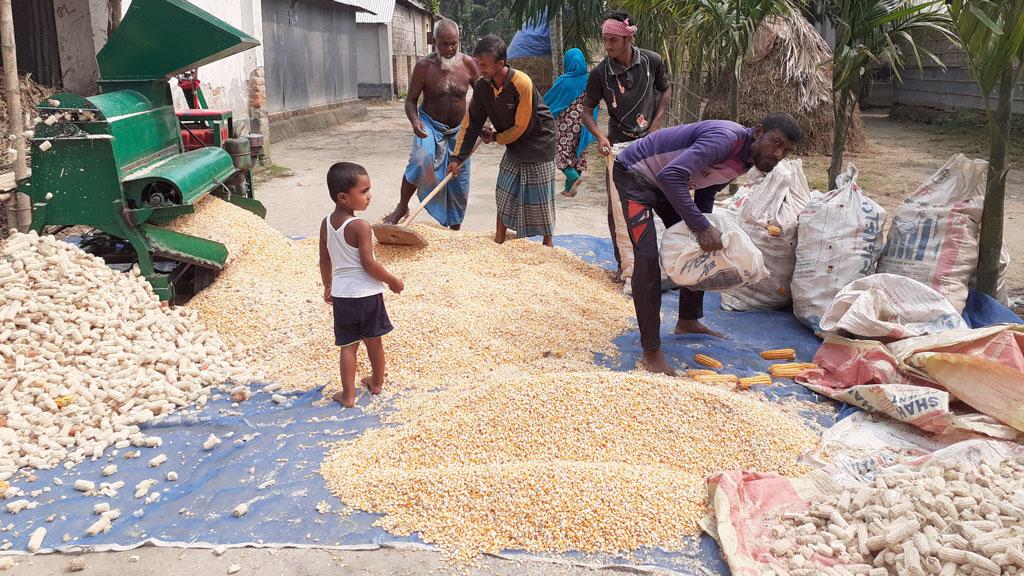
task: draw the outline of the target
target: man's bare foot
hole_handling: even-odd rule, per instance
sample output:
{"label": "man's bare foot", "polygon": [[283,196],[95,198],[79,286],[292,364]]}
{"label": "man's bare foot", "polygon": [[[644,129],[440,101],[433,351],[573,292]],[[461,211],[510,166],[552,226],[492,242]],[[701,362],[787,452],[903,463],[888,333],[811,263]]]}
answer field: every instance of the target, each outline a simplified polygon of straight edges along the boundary
{"label": "man's bare foot", "polygon": [[340,404],[346,408],[351,408],[355,406],[356,402],[356,396],[354,390],[350,397],[346,395],[344,391],[339,391],[332,396],[332,400]]}
{"label": "man's bare foot", "polygon": [[674,334],[702,334],[725,339],[724,335],[709,328],[699,321],[697,320],[685,320],[679,319],[673,333]]}
{"label": "man's bare foot", "polygon": [[643,351],[643,362],[647,371],[654,373],[659,373],[671,376],[678,376],[672,367],[671,368],[660,349],[656,351]]}
{"label": "man's bare foot", "polygon": [[378,385],[374,385],[372,376],[362,378],[361,382],[372,394],[376,395],[381,393],[383,385],[383,381]]}
{"label": "man's bare foot", "polygon": [[457,231],[461,230],[461,224],[454,224],[449,226],[449,228],[453,231]]}
{"label": "man's bare foot", "polygon": [[392,225],[397,224],[403,220],[408,214],[408,205],[399,204],[391,213],[384,217],[382,221],[386,224],[390,224]]}

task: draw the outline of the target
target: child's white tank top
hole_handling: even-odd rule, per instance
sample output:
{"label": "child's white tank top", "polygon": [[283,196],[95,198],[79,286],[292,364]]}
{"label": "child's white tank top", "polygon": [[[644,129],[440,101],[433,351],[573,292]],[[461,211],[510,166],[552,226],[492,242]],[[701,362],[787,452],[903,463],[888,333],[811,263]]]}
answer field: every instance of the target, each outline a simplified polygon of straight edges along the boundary
{"label": "child's white tank top", "polygon": [[327,231],[327,245],[331,260],[332,268],[332,285],[331,296],[342,298],[359,298],[384,293],[384,284],[370,276],[363,267],[360,258],[358,248],[353,247],[346,242],[344,232],[347,226],[359,218],[353,217],[348,219],[336,230],[332,227],[329,215],[325,220]]}

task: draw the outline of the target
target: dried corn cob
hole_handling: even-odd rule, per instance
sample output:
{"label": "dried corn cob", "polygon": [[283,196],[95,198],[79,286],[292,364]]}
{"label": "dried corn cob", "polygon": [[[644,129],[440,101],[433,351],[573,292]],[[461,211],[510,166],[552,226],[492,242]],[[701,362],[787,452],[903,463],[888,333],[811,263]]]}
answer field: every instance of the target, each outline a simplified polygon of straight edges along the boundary
{"label": "dried corn cob", "polygon": [[698,364],[711,368],[715,369],[719,369],[723,368],[723,364],[719,361],[709,356],[699,353],[695,355],[694,361]]}
{"label": "dried corn cob", "polygon": [[764,360],[796,360],[797,355],[795,350],[791,348],[784,348],[782,349],[775,349],[762,351],[760,355]]}
{"label": "dried corn cob", "polygon": [[734,384],[738,383],[739,379],[735,374],[713,374],[711,375],[701,375],[694,378],[695,381],[705,384]]}
{"label": "dried corn cob", "polygon": [[687,376],[692,379],[700,376],[715,375],[719,374],[716,371],[707,369],[691,369],[687,371]]}
{"label": "dried corn cob", "polygon": [[817,368],[817,365],[812,363],[806,363],[795,362],[791,363],[781,363],[770,366],[769,371],[772,377],[783,378],[792,378],[805,370]]}
{"label": "dried corn cob", "polygon": [[745,389],[749,389],[750,386],[755,385],[771,385],[772,383],[771,377],[766,374],[760,373],[753,376],[742,378],[739,379],[740,388]]}

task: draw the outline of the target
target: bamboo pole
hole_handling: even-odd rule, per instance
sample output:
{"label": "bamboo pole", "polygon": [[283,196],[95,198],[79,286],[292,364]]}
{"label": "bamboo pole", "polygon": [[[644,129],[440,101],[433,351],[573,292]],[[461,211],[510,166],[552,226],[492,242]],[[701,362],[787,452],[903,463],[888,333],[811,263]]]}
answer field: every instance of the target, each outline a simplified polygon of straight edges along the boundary
{"label": "bamboo pole", "polygon": [[[11,0],[0,0],[0,54],[3,64],[10,133],[14,139],[11,144],[16,154],[14,161],[14,170],[16,182],[22,181],[27,175],[25,159],[24,124],[17,59]],[[16,228],[22,232],[26,232],[31,224],[31,202],[27,196],[15,191],[7,202],[8,225]]]}

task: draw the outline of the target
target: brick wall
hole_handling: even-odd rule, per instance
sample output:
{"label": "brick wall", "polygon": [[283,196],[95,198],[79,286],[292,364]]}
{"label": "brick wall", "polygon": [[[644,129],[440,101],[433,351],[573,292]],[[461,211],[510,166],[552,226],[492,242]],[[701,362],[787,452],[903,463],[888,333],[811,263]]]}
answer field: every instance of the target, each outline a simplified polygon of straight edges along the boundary
{"label": "brick wall", "polygon": [[396,3],[392,21],[392,66],[394,73],[395,90],[399,93],[407,92],[408,88],[409,78],[417,60],[431,52],[433,47],[428,44],[428,35],[432,30],[432,21],[429,15],[412,9],[400,3]]}

